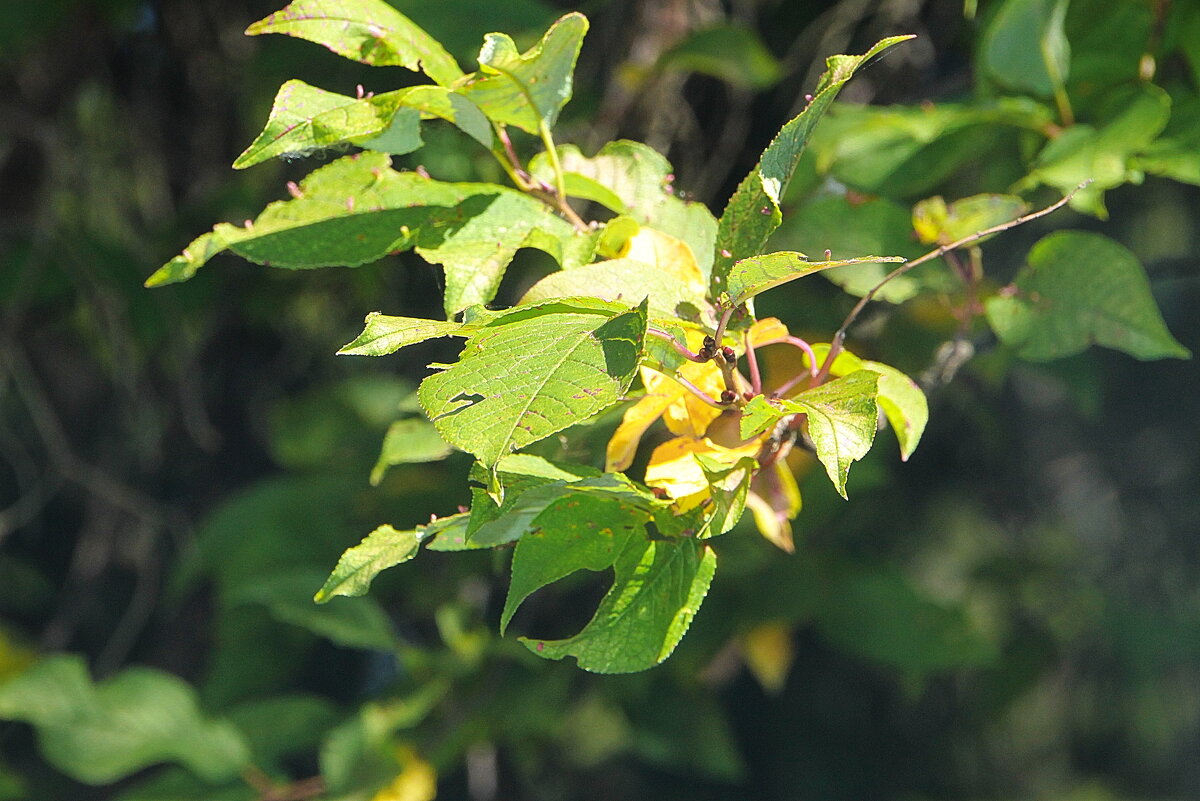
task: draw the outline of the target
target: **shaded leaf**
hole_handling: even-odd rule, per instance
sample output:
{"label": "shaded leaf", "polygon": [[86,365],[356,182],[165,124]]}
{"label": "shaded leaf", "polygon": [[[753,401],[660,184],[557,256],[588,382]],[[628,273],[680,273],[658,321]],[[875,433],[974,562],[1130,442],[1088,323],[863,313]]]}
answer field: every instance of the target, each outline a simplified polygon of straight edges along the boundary
{"label": "shaded leaf", "polygon": [[781,65],[753,30],[729,25],[721,25],[692,32],[660,57],[657,63],[658,69],[681,70],[709,75],[741,88],[762,90],[770,87],[778,81],[782,73]]}
{"label": "shaded leaf", "polygon": [[[231,588],[224,600],[231,608],[255,604],[264,606],[276,620],[300,627],[343,646],[374,650],[389,651],[395,647],[396,640],[390,620],[379,605],[369,598],[349,602],[314,604],[313,587],[322,585],[323,573],[301,568],[289,572],[259,577],[252,583]],[[345,565],[345,575],[352,588],[359,586],[351,575],[356,559]],[[329,596],[340,594],[330,589]]]}
{"label": "shaded leaf", "polygon": [[523,54],[519,54],[512,39],[504,33],[489,33],[479,53],[480,70],[458,86],[457,90],[480,107],[490,120],[500,124],[513,125],[536,136],[544,125],[547,130],[553,126],[561,109],[571,98],[574,68],[588,25],[586,17],[576,12],[562,17],[553,24],[538,44]]}
{"label": "shaded leaf", "polygon": [[373,66],[402,66],[414,71],[422,71],[439,84],[447,86],[462,76],[462,71],[455,61],[435,39],[394,8],[381,0],[296,0],[286,7],[249,26],[246,35],[278,33],[303,39],[323,45],[338,55]]}
{"label": "shaded leaf", "polygon": [[550,641],[522,637],[522,642],[534,653],[552,660],[574,655],[581,669],[599,673],[629,673],[647,669],[665,660],[678,644],[707,593],[716,567],[716,554],[708,546],[692,538],[649,540],[631,536],[613,564],[615,575],[614,584],[602,601],[596,614],[583,630],[571,638]]}
{"label": "shaded leaf", "polygon": [[739,185],[720,218],[716,245],[717,253],[712,276],[713,295],[723,291],[726,277],[732,265],[737,261],[759,253],[769,236],[778,226],[782,217],[780,206],[783,195],[816,124],[844,85],[861,65],[880,52],[911,37],[902,36],[883,39],[861,56],[836,55],[827,59],[827,70],[819,80],[813,99],[802,113],[787,123],[763,152],[757,165]]}
{"label": "shaded leaf", "polygon": [[1004,86],[1044,97],[1048,97],[1063,90],[1070,65],[1070,48],[1063,27],[1069,0],[1006,0],[983,35],[982,44],[983,62],[991,78]]}
{"label": "shaded leaf", "polygon": [[380,455],[370,475],[370,482],[374,487],[379,484],[390,467],[401,464],[415,464],[436,461],[446,458],[453,452],[452,448],[442,439],[433,425],[423,418],[413,417],[395,421],[390,426],[384,438]]}
{"label": "shaded leaf", "polygon": [[111,783],[153,764],[176,761],[207,781],[218,782],[235,777],[250,761],[249,749],[241,733],[228,722],[207,719],[200,713],[193,688],[175,676],[147,668],[129,668],[101,683],[93,684],[81,657],[57,654],[46,658],[0,686],[0,718],[30,723],[37,729],[39,746],[46,760],[78,781],[95,785]]}
{"label": "shaded leaf", "polygon": [[568,313],[537,316],[482,330],[469,338],[457,363],[423,381],[418,392],[422,407],[448,443],[474,454],[490,467],[506,454],[582,421],[619,400],[634,379],[647,323],[644,308],[604,319],[592,314]]}
{"label": "shaded leaf", "polygon": [[1019,357],[1033,361],[1047,361],[1078,353],[1093,343],[1120,350],[1140,359],[1189,358],[1191,353],[1170,334],[1155,304],[1145,272],[1133,252],[1103,235],[1076,231],[1062,231],[1045,236],[1030,251],[1027,264],[1018,274],[1012,294],[1004,293],[986,300],[987,319],[1001,341],[1017,349]]}

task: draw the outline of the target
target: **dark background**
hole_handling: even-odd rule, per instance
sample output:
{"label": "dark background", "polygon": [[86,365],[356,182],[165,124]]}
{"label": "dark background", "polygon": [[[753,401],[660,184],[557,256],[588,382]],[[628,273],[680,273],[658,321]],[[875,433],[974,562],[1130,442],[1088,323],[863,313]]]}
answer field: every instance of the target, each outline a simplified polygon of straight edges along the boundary
{"label": "dark background", "polygon": [[[1144,363],[1101,349],[1045,365],[1015,365],[984,335],[979,357],[931,395],[932,427],[909,465],[879,447],[852,477],[849,505],[808,480],[795,557],[775,552],[750,531],[731,534],[713,593],[680,650],[664,667],[638,677],[589,677],[568,664],[528,663],[493,633],[505,586],[502,558],[431,553],[379,580],[376,596],[401,635],[455,682],[452,694],[413,736],[441,773],[443,798],[1053,798],[1087,800],[1200,797],[1200,485],[1199,382],[1192,362]],[[365,481],[395,403],[441,352],[427,345],[387,360],[334,358],[369,311],[437,317],[439,274],[413,255],[354,270],[274,271],[221,256],[187,285],[147,291],[141,281],[215,221],[247,219],[331,153],[234,172],[228,166],[259,130],[278,84],[293,76],[335,91],[390,88],[415,80],[401,69],[371,70],[287,37],[244,38],[245,26],[279,7],[272,1],[0,3],[0,550],[0,677],[49,652],[83,653],[98,678],[135,663],[164,668],[192,682],[213,714],[260,696],[301,691],[326,699],[325,728],[370,700],[423,681],[382,654],[338,646],[268,609],[231,606],[229,589],[293,569],[320,582],[339,554],[382,520],[409,526],[466,501],[463,460],[396,471],[375,491]],[[972,54],[981,23],[964,19],[962,3],[662,2],[585,3],[592,26],[558,137],[590,149],[614,137],[644,140],[671,157],[681,188],[718,209],[819,73],[825,54],[860,52],[883,35],[912,31],[922,37],[862,73],[842,99],[907,104],[957,98],[973,90]],[[989,245],[990,263],[1011,272],[1037,236],[1059,226],[1102,230],[1141,256],[1172,333],[1194,352],[1200,343],[1194,187],[1152,179],[1111,192],[1106,223],[1067,212]],[[751,26],[782,65],[782,78],[764,90],[683,72],[629,79],[689,29],[726,17]],[[526,46],[566,7],[528,0],[482,4],[444,1],[402,6],[468,65],[483,32],[505,29]],[[117,798],[153,772],[108,789],[74,785],[40,762],[30,728],[0,723],[0,775],[20,778],[32,798]],[[744,666],[735,634],[781,620],[795,649],[783,690],[769,695]],[[771,300],[767,311],[828,337],[850,303],[825,284]],[[920,327],[920,309],[884,326],[894,337],[866,347],[917,374],[929,364],[938,335]],[[841,620],[807,621],[802,587],[838,570],[863,577]],[[921,599],[968,621],[973,640],[956,644],[910,620],[908,597],[877,576],[899,576]],[[418,158],[437,178],[494,178],[494,167],[433,135]],[[529,625],[564,626],[584,618],[592,590],[582,584],[535,609]],[[314,773],[319,724],[286,767],[294,779]],[[498,794],[480,790],[471,761],[482,753],[494,759]],[[485,655],[473,658],[438,616],[457,615]],[[531,255],[515,267],[505,297],[548,266]],[[946,184],[949,196],[1004,187],[970,186],[969,176]]]}

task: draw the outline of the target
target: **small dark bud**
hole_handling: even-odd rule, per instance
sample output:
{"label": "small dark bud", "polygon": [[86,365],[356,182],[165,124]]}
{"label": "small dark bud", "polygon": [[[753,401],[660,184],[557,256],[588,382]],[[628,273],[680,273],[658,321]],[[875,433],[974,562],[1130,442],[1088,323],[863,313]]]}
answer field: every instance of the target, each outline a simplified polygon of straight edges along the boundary
{"label": "small dark bud", "polygon": [[721,403],[726,404],[731,404],[736,400],[737,394],[734,390],[726,389],[721,393]]}
{"label": "small dark bud", "polygon": [[651,491],[654,496],[659,499],[666,499],[668,496],[666,490],[662,487],[656,487],[651,487]]}
{"label": "small dark bud", "polygon": [[703,347],[697,352],[697,356],[700,361],[710,361],[713,357],[713,350],[707,347]]}
{"label": "small dark bud", "polygon": [[742,394],[743,399],[748,402],[752,400],[755,396],[753,392],[747,391]]}
{"label": "small dark bud", "polygon": [[721,350],[722,355],[726,361],[731,363],[736,360],[736,354],[733,348],[729,346],[724,346]]}
{"label": "small dark bud", "polygon": [[706,336],[703,341],[703,349],[713,350],[716,346],[716,340],[711,336]]}

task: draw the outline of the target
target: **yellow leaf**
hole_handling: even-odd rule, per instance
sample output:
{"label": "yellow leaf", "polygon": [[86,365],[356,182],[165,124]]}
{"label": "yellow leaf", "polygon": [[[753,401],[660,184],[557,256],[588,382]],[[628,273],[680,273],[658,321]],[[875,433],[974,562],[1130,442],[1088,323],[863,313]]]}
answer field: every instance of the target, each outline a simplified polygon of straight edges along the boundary
{"label": "yellow leaf", "polygon": [[437,779],[436,772],[431,764],[419,756],[414,749],[408,746],[398,746],[396,752],[397,759],[403,766],[401,772],[387,785],[382,788],[372,797],[372,801],[433,801],[437,794]]}
{"label": "yellow leaf", "polygon": [[747,505],[751,511],[760,534],[771,543],[788,553],[794,553],[795,549],[790,521],[799,513],[802,503],[798,485],[792,472],[785,460],[775,461],[772,467],[759,473],[753,481],[751,490],[747,498]]}
{"label": "yellow leaf", "polygon": [[755,321],[750,327],[749,332],[751,342],[757,347],[775,342],[784,341],[790,334],[789,330],[779,319],[771,317]]}
{"label": "yellow leaf", "polygon": [[761,448],[761,441],[755,440],[736,448],[724,448],[705,438],[676,437],[658,446],[652,454],[646,471],[645,482],[648,486],[660,488],[673,500],[680,511],[685,511],[698,505],[709,497],[709,483],[699,462],[694,458],[696,454],[701,454],[722,465],[732,467],[740,458],[756,456]]}
{"label": "yellow leaf", "polygon": [[770,694],[778,694],[784,688],[788,673],[794,661],[795,653],[791,628],[781,623],[767,623],[758,626],[743,634],[740,638],[744,660],[748,668],[765,691]]}
{"label": "yellow leaf", "polygon": [[707,284],[697,264],[690,246],[681,240],[650,228],[644,227],[627,241],[621,256],[653,265],[658,269],[692,285],[702,296],[707,288]]}

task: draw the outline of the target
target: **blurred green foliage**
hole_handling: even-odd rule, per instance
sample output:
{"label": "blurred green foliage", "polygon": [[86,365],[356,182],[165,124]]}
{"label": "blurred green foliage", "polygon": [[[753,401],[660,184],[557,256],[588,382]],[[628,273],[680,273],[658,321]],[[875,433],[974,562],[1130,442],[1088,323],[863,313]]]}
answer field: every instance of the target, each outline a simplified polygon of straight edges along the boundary
{"label": "blurred green foliage", "polygon": [[[922,375],[934,405],[923,447],[902,467],[880,448],[856,468],[855,502],[848,504],[808,465],[796,556],[784,557],[748,530],[721,541],[722,573],[687,639],[659,670],[605,679],[537,658],[497,633],[507,559],[488,552],[435,554],[378,576],[370,597],[309,603],[337,556],[382,520],[420,522],[466,503],[464,457],[432,465],[395,464],[370,488],[382,438],[425,365],[448,355],[430,342],[403,360],[334,359],[368,310],[438,316],[440,273],[408,254],[353,271],[269,272],[231,259],[182,288],[147,293],[140,284],[155,266],[213,220],[249,218],[309,168],[283,162],[236,174],[228,166],[260,127],[278,84],[294,76],[348,94],[375,74],[298,42],[244,40],[244,26],[276,9],[276,2],[57,2],[5,27],[0,47],[0,677],[0,789],[0,799],[426,798],[434,774],[440,798],[1116,799],[1185,798],[1200,794],[1200,598],[1198,373],[1187,363],[1142,363],[1099,349],[1040,363],[1023,362],[978,325],[963,327],[947,263],[909,275],[921,299],[875,312],[855,334],[854,351]],[[718,206],[807,91],[827,52],[859,52],[883,35],[917,31],[923,38],[863,72],[821,128],[785,204],[785,237],[812,251],[910,253],[907,210],[920,198],[1022,190],[1043,201],[1082,177],[1104,177],[1075,205],[1090,215],[1036,222],[986,246],[988,280],[1022,282],[1029,245],[1050,230],[1068,226],[1116,238],[1144,265],[1171,332],[1194,352],[1200,337],[1195,237],[1200,13],[1188,3],[985,1],[971,22],[958,2],[931,2],[894,17],[851,3],[741,4],[733,14],[654,3],[594,3],[574,99],[560,123],[584,149],[619,135],[648,142],[671,157],[682,189]],[[503,29],[528,46],[561,11],[545,3],[396,3],[469,65],[483,33]],[[833,285],[798,282],[760,300],[799,332],[834,330],[852,301]],[[571,581],[530,596],[516,620],[556,636],[576,632],[596,602],[591,585]],[[462,133],[430,131],[420,162],[445,180],[498,180],[494,165],[469,156]],[[547,269],[543,257],[522,250],[500,293],[510,302]],[[177,752],[169,733],[215,726],[210,763]],[[153,740],[122,750],[116,769],[103,749],[60,744],[95,735],[106,748],[148,729]],[[697,59],[714,35],[754,59]],[[1013,83],[1012,66],[1034,46],[1054,56]],[[592,452],[617,422],[610,418],[569,448]],[[33,701],[21,696],[36,681],[66,683]]]}

